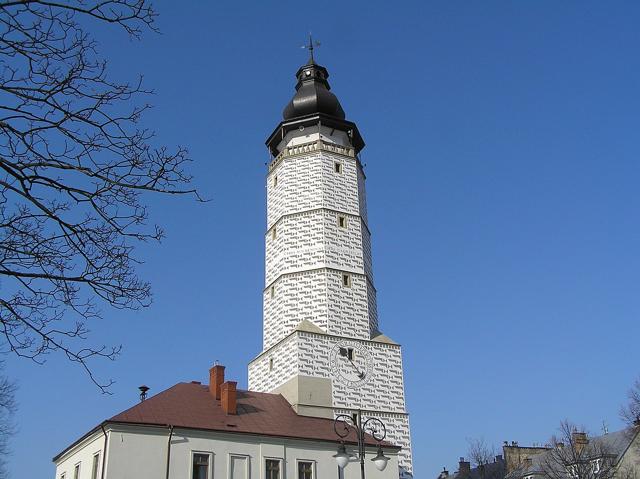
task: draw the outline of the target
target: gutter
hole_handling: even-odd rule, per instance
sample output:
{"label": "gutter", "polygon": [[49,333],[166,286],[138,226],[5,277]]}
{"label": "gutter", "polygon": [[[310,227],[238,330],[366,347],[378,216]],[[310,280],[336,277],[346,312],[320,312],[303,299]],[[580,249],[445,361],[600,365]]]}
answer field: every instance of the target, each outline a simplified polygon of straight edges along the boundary
{"label": "gutter", "polygon": [[173,434],[174,429],[174,425],[168,425],[170,433],[168,439],[167,448],[167,452],[166,473],[166,479],[169,479],[170,467],[171,442]]}
{"label": "gutter", "polygon": [[101,479],[104,479],[106,460],[107,456],[108,438],[105,428],[103,424],[101,424],[100,427],[101,428],[105,438],[102,457],[101,472]]}

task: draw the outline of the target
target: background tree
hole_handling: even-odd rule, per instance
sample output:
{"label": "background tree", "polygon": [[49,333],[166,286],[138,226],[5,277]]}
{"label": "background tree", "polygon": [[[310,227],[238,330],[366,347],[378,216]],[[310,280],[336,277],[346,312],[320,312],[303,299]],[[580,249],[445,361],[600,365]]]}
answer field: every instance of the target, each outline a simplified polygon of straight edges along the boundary
{"label": "background tree", "polygon": [[468,445],[467,456],[473,468],[477,468],[480,478],[489,479],[502,479],[506,473],[506,469],[504,461],[496,461],[496,450],[494,446],[487,443],[484,438],[467,438]]}
{"label": "background tree", "polygon": [[120,348],[87,344],[87,321],[100,317],[97,298],[116,308],[138,308],[150,304],[150,286],[136,276],[133,246],[137,241],[158,240],[164,235],[159,227],[146,227],[147,208],[143,200],[144,193],[195,194],[188,186],[192,178],[183,170],[188,156],[183,148],[152,147],[153,131],[137,126],[142,114],[150,105],[137,103],[141,96],[151,93],[142,87],[141,78],[132,83],[114,81],[107,76],[107,66],[88,30],[96,22],[114,26],[136,39],[145,28],[153,31],[156,14],[147,0],[45,1],[0,1],[0,282],[0,328],[7,350],[42,363],[46,354],[56,350],[85,369],[95,383],[104,390],[111,382],[102,383],[94,377],[88,363],[94,357],[114,358]]}
{"label": "background tree", "polygon": [[637,379],[632,387],[628,391],[628,403],[621,408],[620,415],[623,420],[630,426],[635,426],[640,419],[640,379]]}
{"label": "background tree", "polygon": [[6,464],[6,459],[9,453],[10,438],[14,431],[13,416],[16,408],[15,397],[15,384],[10,381],[2,374],[4,364],[0,361],[0,479],[7,477]]}
{"label": "background tree", "polygon": [[618,471],[616,467],[617,452],[611,449],[606,441],[595,439],[591,440],[585,432],[580,432],[576,426],[567,421],[563,421],[560,426],[558,435],[551,438],[551,449],[541,457],[540,468],[545,477],[551,479],[611,479],[615,476],[619,479],[628,478],[627,471]]}

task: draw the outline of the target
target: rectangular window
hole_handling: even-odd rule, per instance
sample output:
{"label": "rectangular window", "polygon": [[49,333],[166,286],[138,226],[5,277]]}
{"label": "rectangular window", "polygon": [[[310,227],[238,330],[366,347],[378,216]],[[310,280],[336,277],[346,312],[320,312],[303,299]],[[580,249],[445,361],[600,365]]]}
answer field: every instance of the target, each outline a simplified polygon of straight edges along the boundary
{"label": "rectangular window", "polygon": [[340,215],[338,217],[338,226],[342,228],[346,228],[347,226],[347,220],[346,216]]}
{"label": "rectangular window", "polygon": [[80,463],[79,463],[75,465],[74,470],[74,479],[79,479],[80,471]]}
{"label": "rectangular window", "polygon": [[313,474],[313,462],[309,461],[298,461],[298,479],[314,479]]}
{"label": "rectangular window", "polygon": [[271,298],[274,298],[275,296],[275,286],[271,286],[270,290],[270,294]]}
{"label": "rectangular window", "polygon": [[334,168],[336,173],[342,173],[342,164],[338,162],[335,162],[334,164]]}
{"label": "rectangular window", "polygon": [[60,476],[60,479],[66,479],[66,473],[62,473]]}
{"label": "rectangular window", "polygon": [[269,371],[272,371],[274,366],[274,362],[273,358],[270,358],[269,361]]}
{"label": "rectangular window", "polygon": [[265,462],[266,472],[265,479],[281,479],[280,472],[280,460],[272,459],[266,459]]}
{"label": "rectangular window", "polygon": [[343,286],[347,287],[351,287],[351,275],[343,272],[342,279]]}
{"label": "rectangular window", "polygon": [[277,231],[275,225],[272,229],[272,240],[275,240],[277,236]]}
{"label": "rectangular window", "polygon": [[278,182],[278,178],[277,175],[273,177],[273,186],[276,187],[277,187]]}
{"label": "rectangular window", "polygon": [[230,479],[248,479],[249,475],[248,466],[249,468],[248,460],[247,456],[241,456],[231,455],[230,458]]}
{"label": "rectangular window", "polygon": [[192,464],[192,479],[209,479],[209,463],[210,455],[205,453],[193,453]]}
{"label": "rectangular window", "polygon": [[93,455],[92,466],[91,479],[98,479],[98,471],[99,467],[100,453],[97,453]]}

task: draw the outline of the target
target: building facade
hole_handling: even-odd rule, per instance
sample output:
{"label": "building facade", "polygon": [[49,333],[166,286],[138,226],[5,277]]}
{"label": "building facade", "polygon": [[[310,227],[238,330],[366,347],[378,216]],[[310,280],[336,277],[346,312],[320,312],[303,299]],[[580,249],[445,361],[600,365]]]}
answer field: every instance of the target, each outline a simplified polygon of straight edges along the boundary
{"label": "building facade", "polygon": [[413,477],[409,420],[405,403],[401,346],[380,332],[371,256],[371,236],[367,215],[364,171],[359,155],[364,143],[356,125],[348,120],[337,98],[330,90],[327,70],[314,62],[313,57],[297,71],[296,94],[283,112],[283,119],[266,142],[272,156],[266,176],[267,207],[265,288],[263,292],[263,350],[249,365],[249,390],[281,393],[299,414],[329,418],[361,410],[363,417],[375,416],[387,423],[387,440],[402,447],[399,457],[399,477]]}
{"label": "building facade", "polygon": [[[320,479],[336,477],[343,479],[360,479],[360,468],[356,458],[339,473],[335,456],[338,444],[333,420],[298,415],[281,395],[238,390],[234,381],[224,381],[224,367],[216,366],[211,369],[209,386],[194,382],[177,384],[104,421],[53,458],[56,468],[55,479]],[[378,443],[373,437],[366,437],[367,459],[365,463],[367,477],[382,479],[396,479],[399,448],[386,442],[379,444],[389,460],[386,469],[379,471],[370,459],[376,455]],[[345,438],[346,449],[350,454],[357,450],[355,433]]]}

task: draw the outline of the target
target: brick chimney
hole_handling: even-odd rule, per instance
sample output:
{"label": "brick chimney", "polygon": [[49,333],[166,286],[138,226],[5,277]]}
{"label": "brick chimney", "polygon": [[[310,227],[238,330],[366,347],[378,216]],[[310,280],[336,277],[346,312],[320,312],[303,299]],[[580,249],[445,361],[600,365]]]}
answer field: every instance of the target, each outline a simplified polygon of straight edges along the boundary
{"label": "brick chimney", "polygon": [[470,463],[469,461],[465,461],[464,457],[460,457],[459,464],[458,473],[460,477],[468,477],[470,474],[471,470]]}
{"label": "brick chimney", "polygon": [[573,431],[572,434],[572,440],[575,451],[579,454],[583,451],[585,447],[589,442],[587,436],[588,435],[584,432]]}
{"label": "brick chimney", "polygon": [[237,397],[236,388],[237,382],[233,381],[227,381],[222,384],[221,389],[221,404],[223,409],[225,413],[233,415],[237,414]]}
{"label": "brick chimney", "polygon": [[224,375],[225,367],[221,365],[215,365],[210,369],[210,373],[209,390],[214,399],[221,400],[221,387],[224,382]]}

